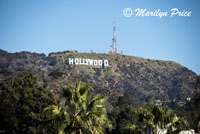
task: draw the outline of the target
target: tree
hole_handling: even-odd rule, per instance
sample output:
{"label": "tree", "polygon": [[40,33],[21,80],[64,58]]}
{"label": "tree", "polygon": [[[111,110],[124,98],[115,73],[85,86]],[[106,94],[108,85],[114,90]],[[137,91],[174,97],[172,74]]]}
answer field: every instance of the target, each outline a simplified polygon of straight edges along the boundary
{"label": "tree", "polygon": [[167,123],[167,134],[176,134],[180,132],[181,131],[186,130],[190,130],[188,122],[182,117],[177,117],[175,114],[172,118],[172,119],[168,125]]}
{"label": "tree", "polygon": [[[51,125],[55,128],[52,129],[52,128],[49,130],[55,130],[51,132],[54,134],[62,133],[63,129],[65,126],[65,124],[69,122],[69,115],[63,107],[56,105],[50,105],[45,108],[44,107],[42,114],[41,112],[43,119],[43,120],[45,127],[47,127]],[[48,132],[49,134],[49,131]]]}
{"label": "tree", "polygon": [[0,84],[0,116],[1,116],[0,120],[0,124],[1,130],[5,130],[5,133],[13,134],[18,133],[29,133],[34,134],[38,133],[42,134],[46,130],[52,127],[52,125],[48,128],[44,128],[42,118],[40,113],[42,112],[44,108],[51,104],[56,104],[52,94],[48,94],[44,91],[44,87],[39,85],[37,82],[37,77],[32,73],[27,71],[23,71],[9,79],[6,80]]}
{"label": "tree", "polygon": [[135,107],[138,106],[138,102],[134,97],[131,91],[129,90],[125,90],[124,95],[118,98],[117,105],[121,108],[131,107],[132,105],[132,107],[135,106]]}
{"label": "tree", "polygon": [[152,115],[151,118],[147,118],[147,120],[145,115],[144,120],[144,122],[149,125],[148,126],[153,133],[162,133],[163,130],[166,130],[167,132],[167,134],[176,134],[183,130],[190,130],[188,122],[183,118],[181,117],[179,117],[170,110],[171,109],[160,107],[162,106],[156,106],[151,104],[147,109],[146,113],[147,112],[149,112],[149,115]]}
{"label": "tree", "polygon": [[138,132],[136,129],[138,128],[134,125],[132,124],[128,124],[123,128],[121,133],[124,134],[137,134]]}
{"label": "tree", "polygon": [[[188,120],[191,127],[191,128],[195,129],[195,132],[198,132],[198,124],[200,120],[200,113],[199,115],[200,111],[200,91],[199,91],[193,96],[195,97],[192,97],[191,101],[186,104],[181,110],[181,114],[187,117],[187,121]],[[198,76],[196,80],[196,88],[198,88],[199,90],[200,86],[200,76]]]}
{"label": "tree", "polygon": [[156,106],[151,104],[150,105],[149,107],[142,107],[137,109],[132,107],[129,107],[124,110],[121,111],[117,117],[116,121],[117,123],[116,128],[119,130],[115,131],[116,133],[127,134],[144,134],[142,133],[149,134],[153,134],[162,133],[163,130],[167,131],[167,133],[171,134],[180,132],[182,130],[189,130],[188,124],[186,120],[184,118],[176,116],[177,115],[173,114],[171,110],[164,108],[160,106]]}
{"label": "tree", "polygon": [[[108,125],[109,123],[106,112],[105,104],[106,98],[101,95],[96,95],[92,100],[91,98],[91,94],[90,90],[91,88],[87,85],[80,82],[78,82],[75,87],[75,89],[71,88],[73,87],[65,86],[63,88],[63,96],[64,96],[66,100],[65,105],[65,117],[63,120],[63,125],[61,126],[59,134],[70,133],[79,134],[83,133],[90,134],[104,134],[105,132],[106,126],[111,128],[111,125]],[[57,113],[56,115],[61,113],[63,113],[58,110],[55,110],[58,108],[54,106],[54,110],[58,112]],[[51,107],[53,106],[48,106]]]}

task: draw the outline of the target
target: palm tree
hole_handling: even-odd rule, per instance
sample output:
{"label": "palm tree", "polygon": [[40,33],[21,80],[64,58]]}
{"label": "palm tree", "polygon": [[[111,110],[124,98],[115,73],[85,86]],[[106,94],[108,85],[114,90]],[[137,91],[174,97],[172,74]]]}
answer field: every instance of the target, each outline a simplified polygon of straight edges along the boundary
{"label": "palm tree", "polygon": [[138,134],[137,127],[135,125],[131,124],[128,124],[125,126],[124,127],[122,130],[121,134]]}
{"label": "palm tree", "polygon": [[121,134],[142,134],[146,133],[149,134],[153,133],[153,129],[155,126],[153,122],[154,116],[147,108],[141,108],[137,109],[129,107],[130,111],[129,115],[130,114],[132,115],[132,119],[120,128]]}
{"label": "palm tree", "polygon": [[69,121],[69,115],[63,107],[55,105],[49,105],[48,107],[44,108],[42,113],[41,116],[42,120],[41,122],[43,125],[50,124],[52,125],[48,126],[49,128],[47,132],[50,133],[54,134],[57,133],[62,132],[62,131],[65,126]]}
{"label": "palm tree", "polygon": [[188,124],[186,120],[184,118],[178,117],[174,114],[173,114],[171,110],[164,108],[163,108],[160,106],[150,105],[150,106],[146,108],[132,109],[132,114],[134,114],[134,119],[131,123],[127,123],[122,129],[122,134],[138,134],[142,133],[149,134],[159,134],[164,132],[164,131],[168,133],[166,134],[176,134],[183,130],[188,130],[190,129]]}
{"label": "palm tree", "polygon": [[169,109],[158,106],[153,105],[148,108],[150,112],[154,115],[154,123],[153,132],[156,133],[161,133],[166,130],[167,134],[176,134],[183,130],[190,130],[188,122],[183,117],[179,117],[175,114]]}
{"label": "palm tree", "polygon": [[[63,95],[66,99],[65,106],[66,111],[65,112],[65,118],[62,126],[59,130],[59,134],[63,134],[67,133],[72,134],[83,134],[81,133],[88,134],[104,134],[105,132],[105,128],[107,127],[111,128],[111,126],[108,120],[105,105],[106,98],[101,95],[96,95],[92,100],[91,97],[91,91],[90,93],[91,88],[87,85],[80,82],[78,82],[75,87],[75,89],[71,88],[73,87],[65,86],[63,88]],[[57,106],[50,106],[53,107],[52,113],[55,113],[54,116],[58,115],[62,113]]]}
{"label": "palm tree", "polygon": [[180,132],[181,131],[186,130],[190,130],[188,122],[183,118],[182,117],[178,117],[175,115],[174,115],[171,121],[167,126],[167,134],[176,134]]}
{"label": "palm tree", "polygon": [[153,121],[151,125],[152,127],[152,131],[155,133],[161,133],[162,130],[166,128],[166,126],[170,121],[171,111],[168,109],[162,108],[161,106],[149,105],[151,106],[147,108],[149,112],[153,115]]}

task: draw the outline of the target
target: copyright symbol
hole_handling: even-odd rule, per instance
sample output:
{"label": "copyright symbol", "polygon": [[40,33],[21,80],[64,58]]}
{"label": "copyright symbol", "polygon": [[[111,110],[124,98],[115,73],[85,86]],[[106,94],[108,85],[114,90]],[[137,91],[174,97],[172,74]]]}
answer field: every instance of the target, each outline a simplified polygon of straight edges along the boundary
{"label": "copyright symbol", "polygon": [[131,17],[133,13],[132,9],[130,8],[125,8],[123,11],[124,16],[127,17]]}

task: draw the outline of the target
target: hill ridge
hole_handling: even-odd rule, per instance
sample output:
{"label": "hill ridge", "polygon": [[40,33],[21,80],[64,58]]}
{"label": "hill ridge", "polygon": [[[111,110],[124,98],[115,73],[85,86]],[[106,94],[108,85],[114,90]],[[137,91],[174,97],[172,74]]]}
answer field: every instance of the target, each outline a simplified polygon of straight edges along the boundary
{"label": "hill ridge", "polygon": [[[143,101],[147,101],[150,99],[160,99],[167,100],[169,99],[184,100],[188,97],[192,97],[197,91],[195,87],[195,83],[197,74],[178,63],[172,61],[154,60],[147,59],[133,56],[119,55],[115,55],[96,53],[79,53],[76,51],[67,51],[54,53],[49,53],[48,56],[42,53],[34,53],[26,51],[14,53],[10,53],[0,49],[0,70],[4,70],[15,71],[20,69],[24,69],[43,73],[48,75],[52,72],[59,72],[66,73],[66,80],[71,78],[69,76],[78,76],[85,79],[89,82],[98,86],[112,90],[116,92],[122,93],[126,90],[130,90],[139,100]],[[84,65],[68,65],[68,58],[82,58],[101,59],[105,59],[109,61],[109,67],[100,67]]]}

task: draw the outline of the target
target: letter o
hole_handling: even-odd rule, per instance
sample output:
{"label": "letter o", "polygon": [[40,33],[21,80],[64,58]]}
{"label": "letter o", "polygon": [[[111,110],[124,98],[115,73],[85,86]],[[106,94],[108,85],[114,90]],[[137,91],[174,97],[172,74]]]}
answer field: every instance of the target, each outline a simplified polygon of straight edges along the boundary
{"label": "letter o", "polygon": [[79,59],[77,58],[75,58],[75,64],[79,64]]}
{"label": "letter o", "polygon": [[102,66],[103,62],[102,64],[102,60],[99,60],[98,63],[99,66]]}

